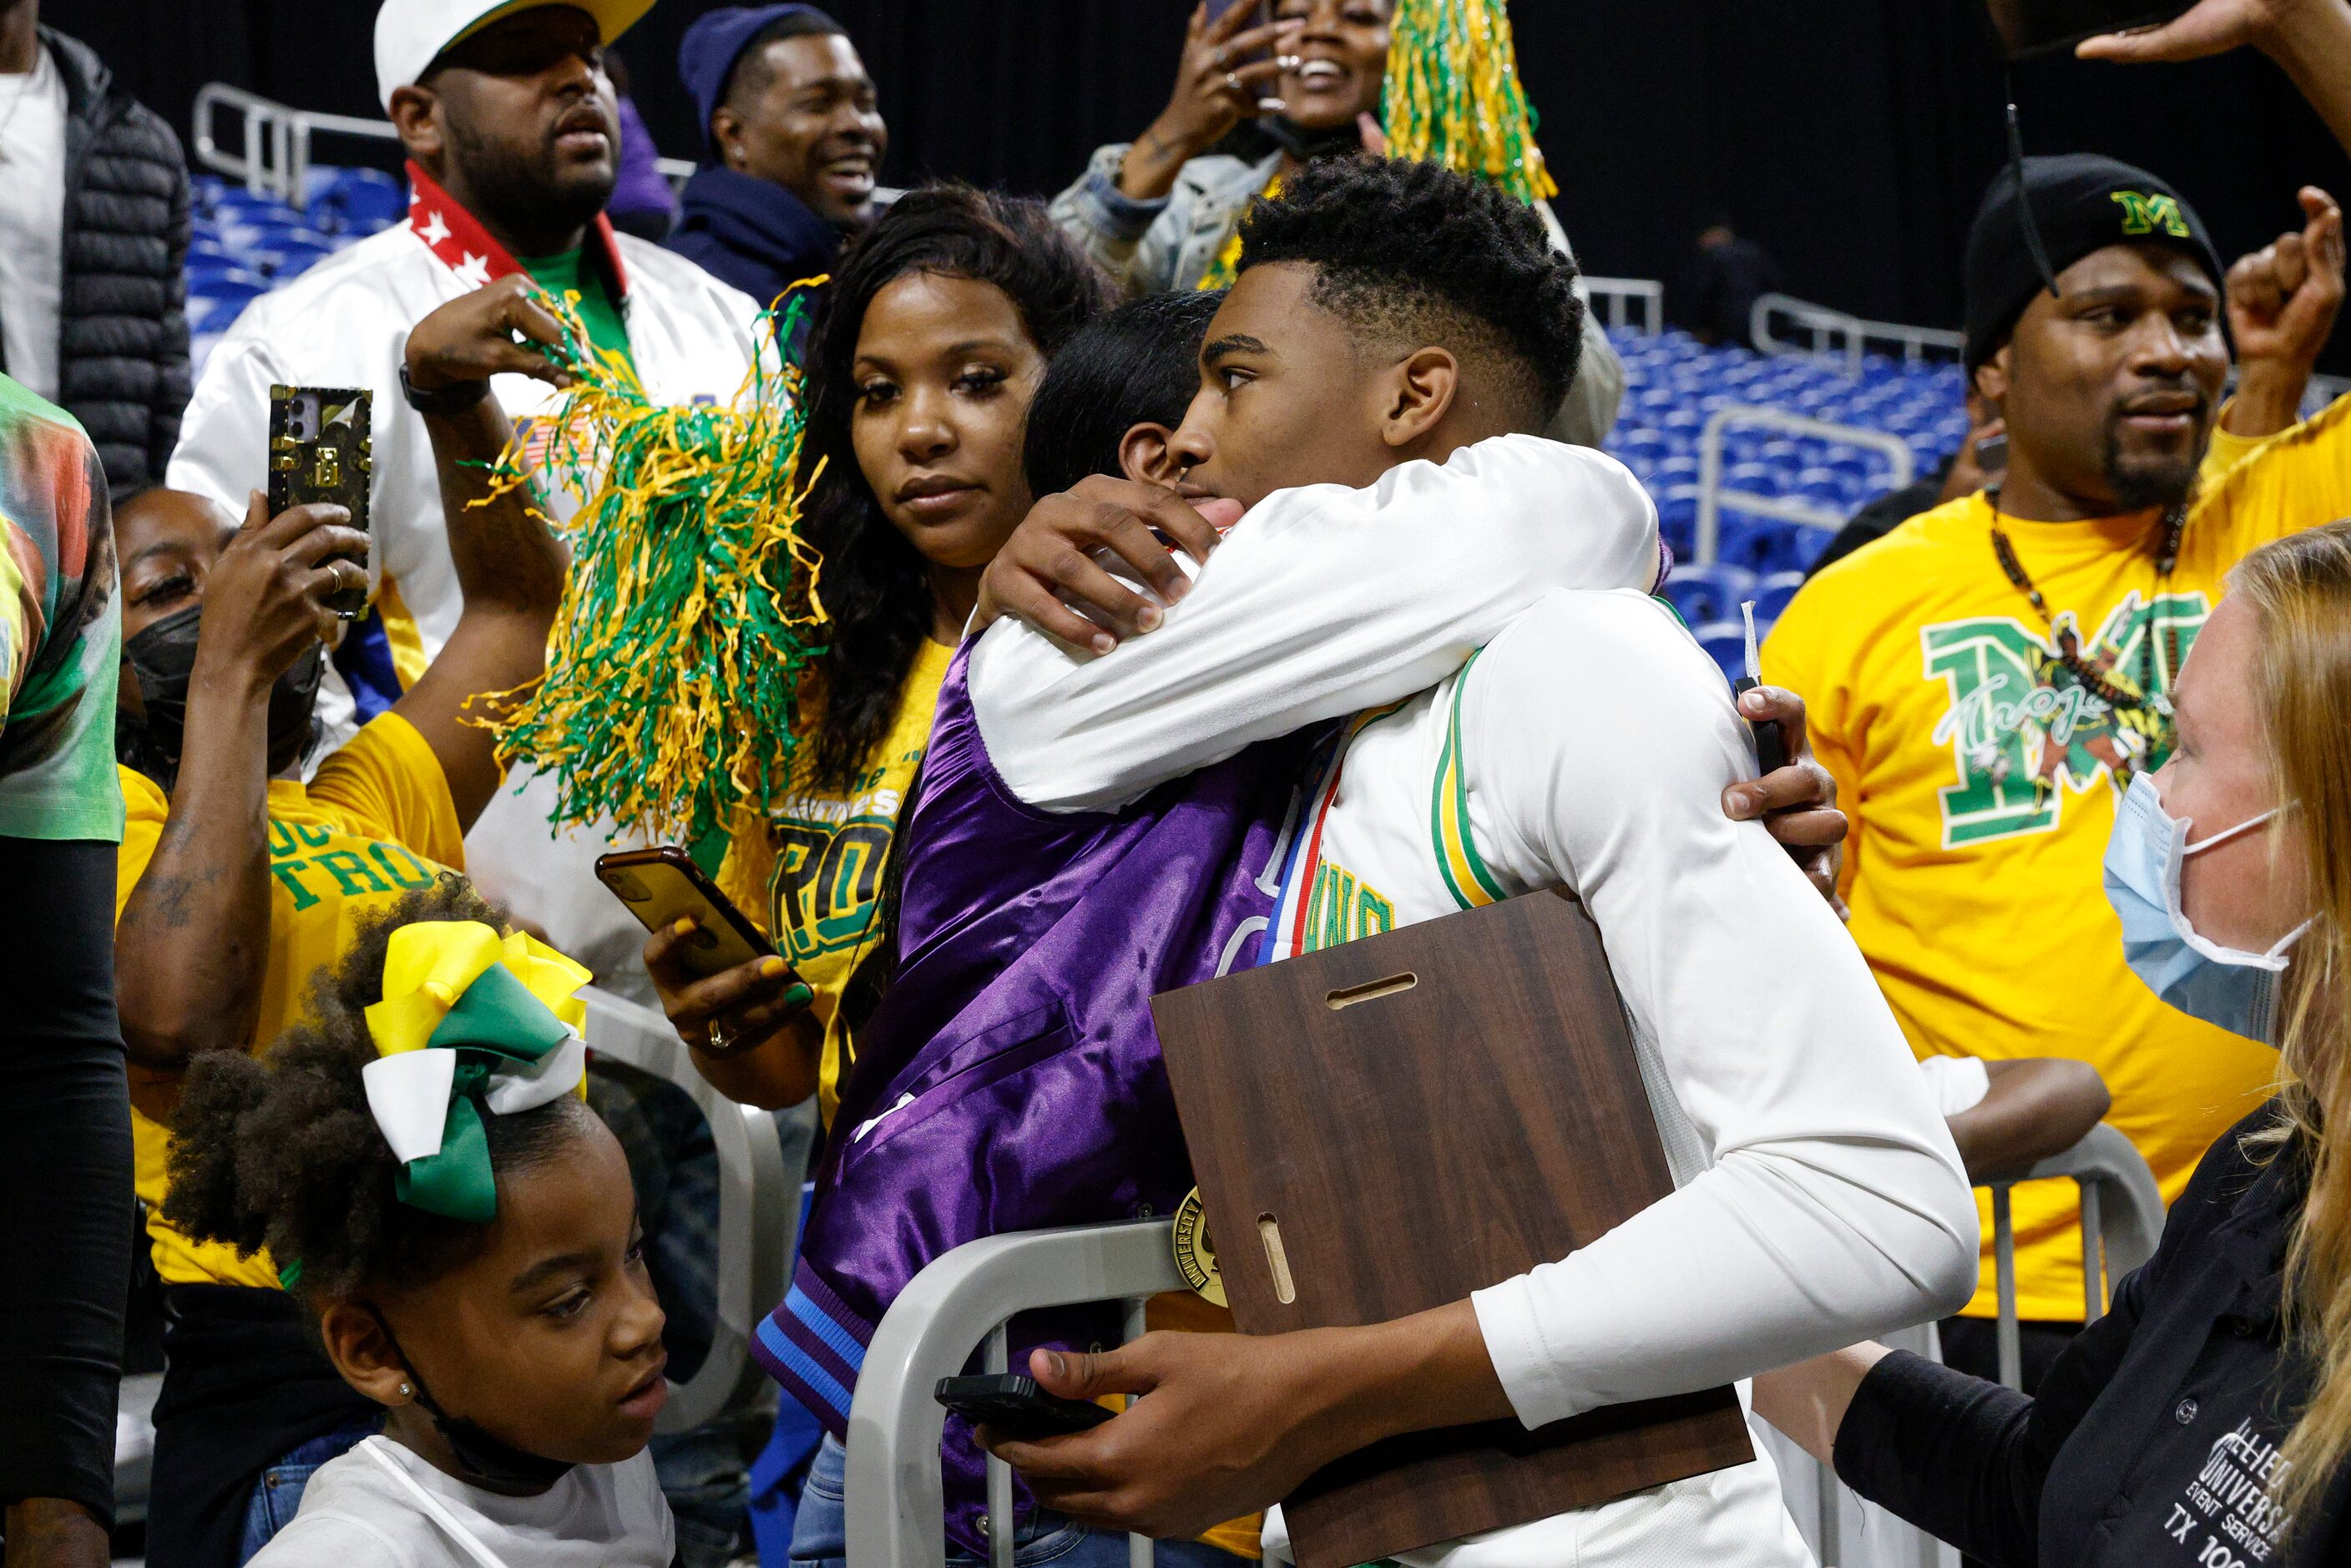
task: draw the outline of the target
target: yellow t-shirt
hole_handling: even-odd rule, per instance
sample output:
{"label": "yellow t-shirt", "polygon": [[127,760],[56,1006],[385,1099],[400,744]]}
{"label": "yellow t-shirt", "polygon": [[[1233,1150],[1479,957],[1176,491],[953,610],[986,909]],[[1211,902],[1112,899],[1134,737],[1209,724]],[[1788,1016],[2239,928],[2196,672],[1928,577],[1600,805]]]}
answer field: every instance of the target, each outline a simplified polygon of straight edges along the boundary
{"label": "yellow t-shirt", "polygon": [[840,1083],[855,1052],[840,1012],[842,995],[856,967],[882,940],[878,906],[897,818],[925,755],[940,690],[956,650],[925,639],[905,680],[890,729],[858,778],[845,789],[798,789],[774,807],[768,820],[738,823],[717,879],[722,892],[758,924],[814,993],[813,1009],[826,1029],[820,1068],[819,1108],[827,1127],[839,1103]]}
{"label": "yellow t-shirt", "polygon": [[[273,779],[267,787],[268,849],[272,878],[269,941],[256,1030],[248,1050],[264,1050],[297,1018],[314,974],[340,959],[360,918],[431,883],[441,870],[463,868],[463,838],[448,784],[438,759],[414,727],[394,713],[379,716],[320,765],[311,783]],[[163,1126],[134,1109],[135,1190],[147,1206],[154,1262],[164,1283],[215,1283],[277,1288],[277,1268],[266,1252],[243,1260],[226,1244],[193,1242],[162,1218],[168,1134]],[[129,811],[118,870],[118,919],[154,852],[169,808],[169,799],[152,779],[125,768],[120,771]]]}
{"label": "yellow t-shirt", "polygon": [[[2257,1105],[2276,1072],[2275,1052],[2168,1008],[2128,970],[2101,873],[2121,784],[2112,763],[2132,747],[2150,768],[2169,755],[2169,721],[2113,711],[2053,656],[2057,642],[1994,557],[1991,506],[1980,493],[1938,507],[1819,574],[1792,601],[1762,651],[1763,675],[1806,698],[1813,742],[1855,824],[1843,871],[1854,934],[1917,1052],[1985,1058],[2067,1057],[2095,1064],[2114,1095],[2109,1120],[2135,1142],[2170,1202],[2212,1140]],[[2056,523],[2001,519],[2021,563],[2062,627],[2076,627],[2083,655],[2136,687],[2153,661],[2156,685],[2166,691],[2237,560],[2262,542],[2351,513],[2351,399],[2256,446],[2233,442],[2212,464],[2186,522],[2177,569],[2158,584],[2152,542],[2159,523],[2137,517]],[[2020,1186],[2013,1198],[2021,1316],[2077,1322],[2084,1312],[2075,1186],[2062,1180]],[[1971,1316],[1996,1312],[1989,1246]]]}

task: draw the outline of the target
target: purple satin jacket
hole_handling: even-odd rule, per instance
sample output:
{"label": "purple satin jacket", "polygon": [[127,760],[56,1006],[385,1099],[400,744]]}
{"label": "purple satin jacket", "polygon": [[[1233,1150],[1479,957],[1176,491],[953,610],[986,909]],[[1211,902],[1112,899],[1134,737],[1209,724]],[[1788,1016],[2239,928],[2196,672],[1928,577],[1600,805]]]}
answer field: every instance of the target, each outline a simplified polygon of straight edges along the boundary
{"label": "purple satin jacket", "polygon": [[[961,1243],[996,1233],[1170,1214],[1194,1182],[1147,1003],[1152,996],[1251,964],[1273,905],[1281,842],[1317,733],[1269,741],[1165,786],[1118,813],[1046,813],[1020,803],[989,762],[969,701],[967,642],[946,678],[916,797],[899,825],[896,852],[904,857],[897,975],[864,1030],[820,1169],[792,1290],[754,1338],[758,1359],[838,1437],[843,1436],[857,1373],[876,1324],[914,1273]],[[959,1418],[950,1416],[945,1454],[950,1539],[985,1558],[982,1457]],[[1080,1310],[1029,1314],[1012,1323],[1013,1366],[1036,1344],[1078,1347],[1115,1339],[1113,1312]]]}

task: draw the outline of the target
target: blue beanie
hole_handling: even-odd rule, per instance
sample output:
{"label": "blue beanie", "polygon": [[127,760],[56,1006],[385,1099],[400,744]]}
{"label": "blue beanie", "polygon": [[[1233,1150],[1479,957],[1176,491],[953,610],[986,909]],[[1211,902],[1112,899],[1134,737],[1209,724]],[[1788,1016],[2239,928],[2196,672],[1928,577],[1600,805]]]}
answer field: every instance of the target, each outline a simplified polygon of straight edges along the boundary
{"label": "blue beanie", "polygon": [[706,12],[693,23],[681,40],[678,72],[695,103],[705,152],[716,154],[709,130],[711,117],[723,99],[737,64],[754,38],[770,25],[793,17],[806,17],[810,32],[839,34],[844,31],[831,16],[815,5],[793,3],[749,6],[725,6]]}

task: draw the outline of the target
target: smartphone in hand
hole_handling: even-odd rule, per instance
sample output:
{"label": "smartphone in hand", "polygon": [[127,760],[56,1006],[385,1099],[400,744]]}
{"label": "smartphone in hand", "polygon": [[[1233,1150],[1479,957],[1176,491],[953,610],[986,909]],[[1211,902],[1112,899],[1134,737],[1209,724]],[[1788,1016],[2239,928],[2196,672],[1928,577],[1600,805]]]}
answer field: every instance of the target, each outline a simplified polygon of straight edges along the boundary
{"label": "smartphone in hand", "polygon": [[597,860],[597,875],[651,934],[672,926],[681,918],[692,916],[696,927],[679,951],[685,967],[699,977],[706,977],[772,955],[773,949],[751,922],[695,863],[685,851],[674,845],[610,852]]}
{"label": "smartphone in hand", "polygon": [[1113,1412],[1101,1405],[1059,1397],[1040,1388],[1031,1377],[1011,1374],[946,1377],[937,1383],[934,1394],[938,1402],[977,1426],[986,1425],[998,1434],[1025,1441],[1083,1431],[1112,1418]]}
{"label": "smartphone in hand", "polygon": [[[298,505],[325,503],[345,507],[352,528],[368,532],[371,457],[371,392],[363,389],[279,386],[270,388],[267,505],[273,517]],[[365,612],[369,586],[363,575],[357,586],[327,601],[329,608],[349,622]]]}

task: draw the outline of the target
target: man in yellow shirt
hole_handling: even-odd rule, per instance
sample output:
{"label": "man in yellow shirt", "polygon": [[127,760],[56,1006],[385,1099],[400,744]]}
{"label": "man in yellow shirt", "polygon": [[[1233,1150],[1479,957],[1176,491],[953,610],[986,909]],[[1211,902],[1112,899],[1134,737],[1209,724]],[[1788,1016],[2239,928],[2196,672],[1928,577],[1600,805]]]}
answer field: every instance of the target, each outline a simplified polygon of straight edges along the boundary
{"label": "man in yellow shirt", "polygon": [[[2068,1057],[2095,1064],[2113,1092],[2111,1120],[2147,1157],[2168,1200],[2212,1140],[2255,1104],[2275,1073],[2274,1051],[2171,1010],[2129,972],[2099,875],[2117,800],[2134,776],[2160,765],[2175,744],[2168,694],[2234,561],[2263,540],[2351,513],[2351,400],[2291,426],[2294,408],[2342,296],[2342,214],[2322,193],[2304,191],[2307,228],[2245,264],[2230,304],[2246,363],[2237,398],[2225,408],[2220,267],[2193,209],[2155,176],[2104,158],[2028,159],[1992,183],[1967,253],[1968,364],[1977,391],[2005,420],[2011,457],[1991,488],[1937,507],[1817,575],[1792,601],[1764,650],[1765,679],[1802,692],[1812,710],[1814,744],[1855,825],[1842,877],[1854,934],[1920,1056]],[[2020,1303],[2030,1373],[2084,1318],[2076,1199],[2071,1182],[2029,1184],[2015,1194]],[[1990,1335],[1959,1324],[1945,1337],[1954,1364],[1989,1356]],[[1969,1318],[1995,1313],[1989,1258]],[[2027,236],[2026,203],[2054,277],[2050,287]]]}
{"label": "man in yellow shirt", "polygon": [[[555,372],[509,334],[553,341],[559,329],[516,277],[448,303],[421,321],[406,340],[408,379],[419,394],[441,393],[425,420],[436,454],[464,612],[442,653],[398,702],[301,779],[317,732],[313,712],[325,643],[339,630],[328,601],[364,580],[367,536],[350,529],[340,507],[297,507],[273,519],[256,493],[242,528],[205,497],[158,489],[125,505],[116,517],[123,578],[124,664],[118,732],[128,813],[118,880],[115,968],[132,1097],[136,1176],[165,1297],[167,1371],[159,1402],[148,1527],[149,1558],[182,1568],[235,1568],[289,1517],[319,1441],[356,1441],[373,1406],[347,1389],[318,1352],[269,1256],[192,1241],[162,1220],[169,1120],[187,1063],[206,1050],[264,1051],[300,1015],[314,978],[336,967],[366,919],[463,866],[463,835],[501,781],[491,737],[465,712],[472,696],[515,688],[539,674],[564,576],[564,551],[519,494],[473,507],[510,432],[486,385],[490,371]],[[291,1484],[257,1487],[265,1469]]]}

